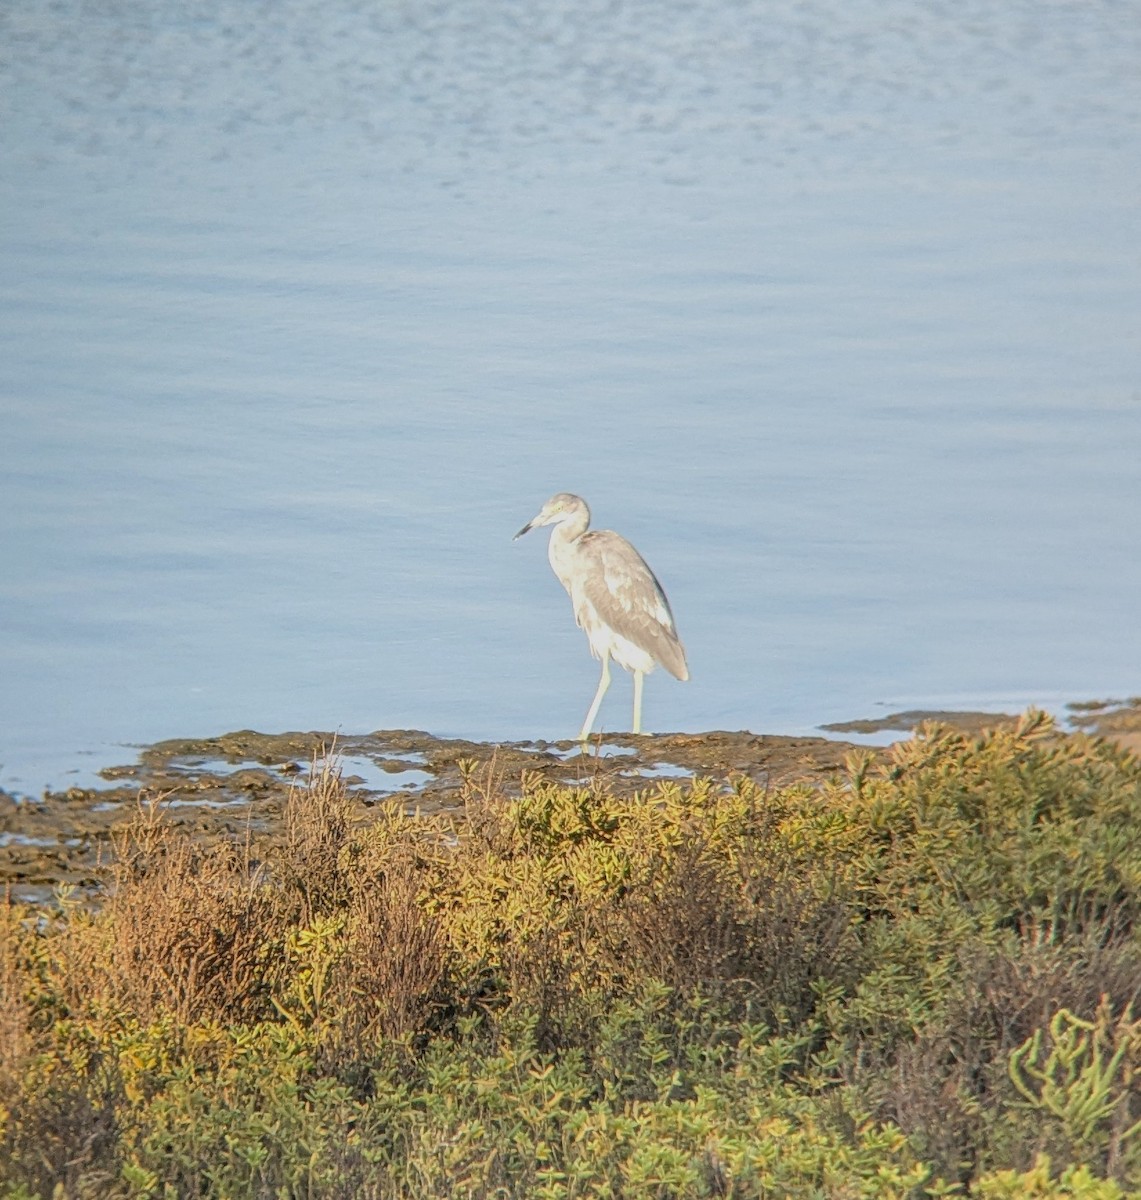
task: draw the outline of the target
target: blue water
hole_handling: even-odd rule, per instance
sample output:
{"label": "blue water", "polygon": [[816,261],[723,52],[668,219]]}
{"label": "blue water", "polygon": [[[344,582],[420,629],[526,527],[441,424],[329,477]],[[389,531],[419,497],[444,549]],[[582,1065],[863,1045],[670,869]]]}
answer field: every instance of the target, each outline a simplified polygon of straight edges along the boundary
{"label": "blue water", "polygon": [[[667,587],[690,658],[690,684],[657,674],[646,684],[647,727],[805,732],[821,723],[908,707],[1004,708],[1141,692],[1141,10],[1135,2],[706,1],[476,0],[431,3],[11,0],[0,12],[0,786],[26,792],[72,782],[156,739],[233,730],[417,728],[488,739],[570,736],[579,727],[597,672],[545,557],[541,531],[510,541],[551,492],[573,489],[640,548]],[[628,728],[630,683],[619,676],[602,710],[602,729]]]}

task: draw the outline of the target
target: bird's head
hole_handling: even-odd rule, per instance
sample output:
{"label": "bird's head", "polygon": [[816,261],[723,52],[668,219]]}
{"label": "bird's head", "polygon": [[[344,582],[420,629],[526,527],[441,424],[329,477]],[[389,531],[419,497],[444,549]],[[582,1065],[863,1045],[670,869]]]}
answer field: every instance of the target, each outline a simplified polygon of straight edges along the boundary
{"label": "bird's head", "polygon": [[551,497],[536,516],[514,535],[514,541],[535,527],[556,524],[570,520],[582,521],[584,529],[589,522],[590,513],[585,501],[577,495],[564,492]]}

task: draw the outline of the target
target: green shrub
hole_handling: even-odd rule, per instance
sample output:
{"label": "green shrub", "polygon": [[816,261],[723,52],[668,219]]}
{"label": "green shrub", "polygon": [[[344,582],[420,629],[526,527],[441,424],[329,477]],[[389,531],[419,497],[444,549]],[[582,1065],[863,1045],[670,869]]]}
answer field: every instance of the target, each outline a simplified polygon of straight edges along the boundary
{"label": "green shrub", "polygon": [[1116,1183],[1095,1177],[1084,1164],[1067,1167],[1056,1179],[1051,1176],[1049,1159],[1042,1157],[1031,1169],[1021,1173],[1009,1170],[995,1172],[980,1180],[973,1193],[982,1200],[1124,1200],[1128,1197],[1136,1197],[1139,1193],[1123,1191]]}
{"label": "green shrub", "polygon": [[1141,873],[1141,766],[1107,745],[1058,732],[1033,713],[1017,729],[973,739],[931,727],[875,769],[864,756],[824,789],[662,784],[632,799],[527,780],[515,800],[469,766],[464,819],[406,816],[393,806],[357,828],[334,765],[292,796],[276,844],[204,846],[166,826],[159,806],[144,807],[121,836],[99,905],[0,909],[0,1197],[330,1197],[884,1197],[1124,1197],[1141,1184],[1141,1034],[1131,1006],[1141,989],[1141,943],[1135,931]]}
{"label": "green shrub", "polygon": [[[834,1025],[844,1042],[845,1077],[858,1086],[874,1111],[899,1123],[941,1174],[962,1180],[993,1166],[1029,1167],[1036,1152],[1077,1153],[1075,1145],[1038,1114],[1028,1114],[1007,1069],[1010,1054],[1065,1009],[1091,1021],[1103,1001],[1118,1019],[1141,989],[1141,945],[1136,932],[1141,875],[1141,765],[1111,745],[1080,737],[1061,737],[1043,715],[1031,713],[1015,728],[972,739],[937,727],[898,747],[882,773],[862,781],[853,817],[865,825],[856,890],[866,912],[863,940],[873,966],[834,1014]],[[1123,1160],[1107,1139],[1089,1161],[1097,1169],[1131,1178],[1139,1164]],[[1141,1109],[1131,1081],[1118,1112]]]}

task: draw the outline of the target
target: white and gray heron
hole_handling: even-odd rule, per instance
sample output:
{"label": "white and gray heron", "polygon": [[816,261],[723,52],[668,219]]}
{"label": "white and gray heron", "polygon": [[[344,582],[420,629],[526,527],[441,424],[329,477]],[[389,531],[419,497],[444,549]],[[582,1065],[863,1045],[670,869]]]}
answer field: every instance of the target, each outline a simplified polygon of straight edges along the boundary
{"label": "white and gray heron", "polygon": [[586,633],[593,656],[601,660],[601,678],[578,739],[586,741],[610,681],[609,662],[611,658],[634,675],[633,733],[640,734],[643,679],[659,663],[682,682],[689,678],[684,648],[677,634],[672,612],[660,583],[632,543],[611,530],[589,530],[590,511],[583,498],[566,492],[552,496],[532,520],[515,535],[514,541],[534,527],[553,525],[547,552],[552,569],[569,594],[577,623]]}

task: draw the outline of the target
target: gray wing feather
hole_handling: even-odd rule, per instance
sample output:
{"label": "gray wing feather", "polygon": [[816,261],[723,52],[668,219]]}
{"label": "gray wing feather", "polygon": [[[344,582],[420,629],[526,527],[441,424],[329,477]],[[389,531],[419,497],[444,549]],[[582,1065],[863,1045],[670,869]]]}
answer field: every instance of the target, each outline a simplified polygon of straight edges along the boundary
{"label": "gray wing feather", "polygon": [[688,679],[688,671],[684,651],[677,634],[673,615],[663,589],[651,570],[631,543],[613,531],[591,531],[579,539],[580,552],[589,556],[594,569],[584,573],[581,583],[582,593],[603,621],[622,636],[650,654],[677,678]]}

